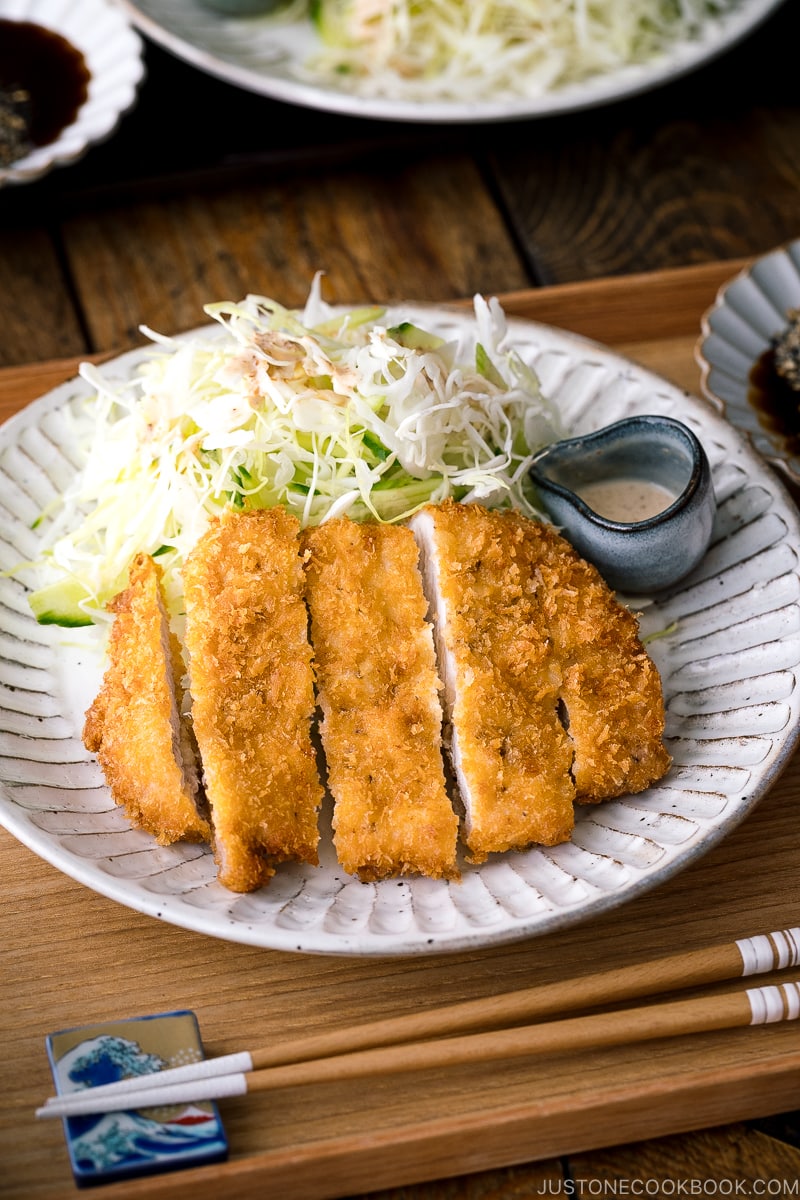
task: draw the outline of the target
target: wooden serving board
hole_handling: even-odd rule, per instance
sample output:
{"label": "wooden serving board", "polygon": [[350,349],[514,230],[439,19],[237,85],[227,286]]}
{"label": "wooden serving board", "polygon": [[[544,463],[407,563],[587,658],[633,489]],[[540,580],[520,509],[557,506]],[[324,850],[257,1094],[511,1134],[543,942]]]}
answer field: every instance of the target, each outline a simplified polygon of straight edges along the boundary
{"label": "wooden serving board", "polygon": [[[6,1103],[0,1121],[1,1194],[50,1200],[72,1194],[71,1177],[59,1123],[34,1121],[33,1109],[52,1090],[44,1047],[46,1033],[75,1025],[188,1007],[197,1013],[208,1053],[220,1053],[298,1034],[543,982],[797,924],[800,841],[796,833],[800,762],[796,757],[756,810],[714,850],[672,880],[604,917],[533,940],[459,955],[379,960],[302,956],[261,950],[206,938],[133,913],[65,877],[0,830],[4,964],[0,1085]],[[436,1071],[351,1084],[320,1085],[225,1102],[222,1113],[232,1148],[228,1163],[93,1190],[118,1200],[231,1200],[249,1195],[304,1198],[343,1197],[405,1183],[448,1177],[507,1164],[533,1161],[791,1110],[800,1104],[800,1022],[571,1056]],[[617,347],[687,389],[697,391],[698,372],[692,356],[701,314],[739,264],[727,263],[501,297],[507,312],[563,326]],[[72,360],[0,371],[0,412],[5,416],[74,371]]]}

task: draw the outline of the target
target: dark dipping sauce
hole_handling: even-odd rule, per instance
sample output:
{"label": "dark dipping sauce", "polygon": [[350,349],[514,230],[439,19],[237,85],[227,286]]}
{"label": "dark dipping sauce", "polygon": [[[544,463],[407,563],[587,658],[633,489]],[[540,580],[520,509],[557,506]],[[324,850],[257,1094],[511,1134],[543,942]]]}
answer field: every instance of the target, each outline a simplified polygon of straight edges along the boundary
{"label": "dark dipping sauce", "polygon": [[779,436],[787,453],[794,456],[800,453],[800,392],[793,389],[776,371],[774,350],[770,349],[764,352],[754,363],[749,375],[748,400],[763,428],[773,434]]}
{"label": "dark dipping sauce", "polygon": [[90,74],[83,56],[72,44],[59,34],[33,23],[0,19],[0,152],[7,163],[24,155],[33,147],[46,145],[54,141],[64,129],[72,123],[87,97]]}

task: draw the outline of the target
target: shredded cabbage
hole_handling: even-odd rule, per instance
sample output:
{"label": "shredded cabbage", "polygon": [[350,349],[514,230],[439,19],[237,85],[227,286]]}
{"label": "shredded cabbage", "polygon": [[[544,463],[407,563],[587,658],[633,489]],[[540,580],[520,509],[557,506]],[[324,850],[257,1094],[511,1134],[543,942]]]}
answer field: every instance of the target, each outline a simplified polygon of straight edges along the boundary
{"label": "shredded cabbage", "polygon": [[740,0],[425,0],[312,0],[311,13],[324,44],[305,66],[305,74],[331,85],[338,85],[365,96],[381,96],[411,100],[447,98],[465,101],[488,97],[497,99],[538,96],[555,87],[658,57],[676,40],[696,38],[707,20],[735,8]]}
{"label": "shredded cabbage", "polygon": [[404,321],[389,327],[384,309],[365,309],[339,314],[322,300],[317,276],[303,313],[288,311],[271,299],[250,295],[244,301],[208,304],[204,311],[218,323],[186,338],[172,339],[144,329],[155,345],[131,380],[117,384],[95,366],[83,364],[79,373],[96,389],[90,401],[93,431],[85,462],[56,512],[48,512],[45,558],[55,576],[84,591],[79,607],[88,619],[101,619],[105,604],[125,584],[130,561],[138,551],[157,556],[173,613],[180,610],[182,562],[214,516],[226,509],[249,509],[283,505],[306,527],[343,514],[357,520],[402,521],[424,504],[452,497],[537,512],[527,472],[534,451],[562,434],[557,417],[541,394],[536,376],[508,342],[506,318],[497,300],[474,299],[474,321],[457,341],[445,341]]}

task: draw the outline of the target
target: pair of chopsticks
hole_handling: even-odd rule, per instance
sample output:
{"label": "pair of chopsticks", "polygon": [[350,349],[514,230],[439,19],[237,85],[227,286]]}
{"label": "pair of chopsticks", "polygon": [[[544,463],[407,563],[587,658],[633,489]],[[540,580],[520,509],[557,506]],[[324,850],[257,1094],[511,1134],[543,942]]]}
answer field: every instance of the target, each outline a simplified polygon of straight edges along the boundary
{"label": "pair of chopsticks", "polygon": [[40,1118],[68,1117],[220,1099],[276,1088],[337,1081],[524,1056],[586,1050],[695,1033],[800,1018],[800,982],[766,986],[506,1028],[495,1028],[642,997],[779,970],[800,965],[800,928],[791,928],[586,976],[304,1037],[293,1041],[217,1057],[185,1066],[49,1098],[35,1113]]}

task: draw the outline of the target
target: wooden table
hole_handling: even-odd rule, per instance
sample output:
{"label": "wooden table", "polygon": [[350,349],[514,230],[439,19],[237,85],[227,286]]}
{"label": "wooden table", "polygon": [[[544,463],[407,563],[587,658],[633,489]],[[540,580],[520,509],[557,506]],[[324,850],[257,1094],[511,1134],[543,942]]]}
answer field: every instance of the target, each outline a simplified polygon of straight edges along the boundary
{"label": "wooden table", "polygon": [[[644,97],[589,113],[478,129],[394,126],[303,112],[231,89],[148,47],[148,83],[115,138],[77,165],[29,187],[0,192],[0,418],[72,373],[80,357],[114,353],[138,342],[140,323],[171,333],[200,323],[203,303],[256,291],[301,304],[314,271],[324,268],[329,299],[462,301],[476,291],[502,294],[507,310],[596,336],[695,392],[699,381],[692,350],[700,315],[740,261],[800,234],[800,109],[796,87],[797,6],[789,3],[743,46],[691,78]],[[800,1029],[791,1026],[713,1036],[547,1064],[534,1078],[517,1064],[475,1076],[465,1069],[431,1074],[414,1083],[319,1089],[224,1107],[233,1152],[229,1164],[98,1190],[113,1197],[336,1197],[379,1194],[399,1200],[557,1195],[791,1194],[799,1175]],[[722,940],[796,923],[800,851],[795,831],[800,762],[796,758],[749,819],[720,846],[676,879],[609,916],[532,942],[443,958],[369,962],[286,955],[218,942],[150,920],[87,891],[0,832],[3,941],[0,1196],[50,1199],[74,1194],[60,1127],[33,1121],[32,1108],[51,1089],[43,1041],[49,1031],[95,1020],[178,1007],[197,1010],[209,1052],[216,1052],[309,1028],[475,995]]]}

